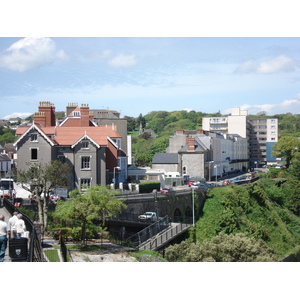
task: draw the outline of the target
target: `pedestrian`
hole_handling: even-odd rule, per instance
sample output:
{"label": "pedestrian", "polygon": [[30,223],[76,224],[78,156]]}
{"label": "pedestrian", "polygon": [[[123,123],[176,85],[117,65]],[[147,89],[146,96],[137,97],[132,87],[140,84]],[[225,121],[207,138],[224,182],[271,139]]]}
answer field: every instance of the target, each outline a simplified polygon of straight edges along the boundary
{"label": "pedestrian", "polygon": [[3,262],[7,246],[7,224],[5,221],[4,223],[5,219],[4,215],[0,215],[0,262]]}
{"label": "pedestrian", "polygon": [[13,189],[12,192],[13,203],[15,203],[16,197],[17,194],[15,189]]}
{"label": "pedestrian", "polygon": [[22,218],[22,214],[17,214],[18,219],[15,224],[16,228],[17,238],[21,238],[22,235],[26,229],[25,223],[23,219]]}
{"label": "pedestrian", "polygon": [[17,214],[18,216],[18,212],[14,212],[12,217],[9,220],[7,226],[8,237],[9,239],[12,238],[16,238],[16,222],[18,219]]}

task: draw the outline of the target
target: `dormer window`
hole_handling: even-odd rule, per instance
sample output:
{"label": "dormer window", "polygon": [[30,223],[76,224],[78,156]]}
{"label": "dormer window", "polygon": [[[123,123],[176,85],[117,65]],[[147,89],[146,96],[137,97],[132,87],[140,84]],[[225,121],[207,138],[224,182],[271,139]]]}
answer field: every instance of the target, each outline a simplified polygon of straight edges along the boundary
{"label": "dormer window", "polygon": [[76,117],[80,117],[80,111],[73,111],[73,116]]}

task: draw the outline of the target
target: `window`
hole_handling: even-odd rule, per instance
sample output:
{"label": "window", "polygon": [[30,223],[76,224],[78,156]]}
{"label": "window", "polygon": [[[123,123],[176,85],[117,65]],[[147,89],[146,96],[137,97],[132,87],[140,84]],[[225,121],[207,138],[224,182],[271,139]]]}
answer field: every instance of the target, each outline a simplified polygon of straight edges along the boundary
{"label": "window", "polygon": [[73,111],[73,116],[76,117],[80,117],[80,112],[78,111]]}
{"label": "window", "polygon": [[37,160],[38,158],[38,149],[36,148],[31,148],[31,160]]}
{"label": "window", "polygon": [[90,156],[84,156],[82,157],[81,158],[81,169],[90,169]]}
{"label": "window", "polygon": [[88,149],[89,147],[89,142],[87,141],[83,141],[82,144],[82,148]]}
{"label": "window", "polygon": [[31,134],[31,142],[37,142],[37,134]]}
{"label": "window", "polygon": [[86,190],[89,186],[90,188],[91,183],[91,179],[89,178],[81,178],[80,183],[81,190]]}

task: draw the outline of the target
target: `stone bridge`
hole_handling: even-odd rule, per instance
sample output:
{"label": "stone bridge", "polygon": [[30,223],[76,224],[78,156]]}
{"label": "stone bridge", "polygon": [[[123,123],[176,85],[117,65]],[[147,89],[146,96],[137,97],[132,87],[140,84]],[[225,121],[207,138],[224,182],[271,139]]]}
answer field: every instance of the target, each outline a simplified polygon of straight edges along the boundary
{"label": "stone bridge", "polygon": [[184,190],[162,195],[158,192],[149,194],[130,195],[126,196],[122,195],[122,198],[126,198],[125,202],[127,207],[122,213],[131,214],[142,214],[147,211],[156,212],[158,216],[163,217],[167,215],[169,216],[172,222],[179,222],[183,220],[187,217],[192,217],[192,207],[193,199],[194,198],[195,208],[195,217],[197,217],[202,209],[204,204],[205,198],[205,189],[194,189],[194,197],[193,195],[192,189]]}

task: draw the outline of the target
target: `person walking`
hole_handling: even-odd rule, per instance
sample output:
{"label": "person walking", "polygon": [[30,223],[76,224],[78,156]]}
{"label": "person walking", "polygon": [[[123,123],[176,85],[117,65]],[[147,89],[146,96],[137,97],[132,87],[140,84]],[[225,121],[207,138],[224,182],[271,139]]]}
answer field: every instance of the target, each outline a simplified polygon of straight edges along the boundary
{"label": "person walking", "polygon": [[26,229],[25,223],[23,219],[22,218],[22,214],[17,214],[18,219],[15,224],[16,230],[17,238],[21,238],[22,235]]}
{"label": "person walking", "polygon": [[18,219],[17,214],[18,216],[18,212],[14,212],[12,217],[9,220],[7,226],[8,237],[9,239],[12,238],[16,238],[16,225],[15,227],[16,222]]}
{"label": "person walking", "polygon": [[4,260],[6,250],[7,246],[7,224],[5,221],[4,223],[5,219],[4,215],[0,215],[0,262],[3,262]]}

